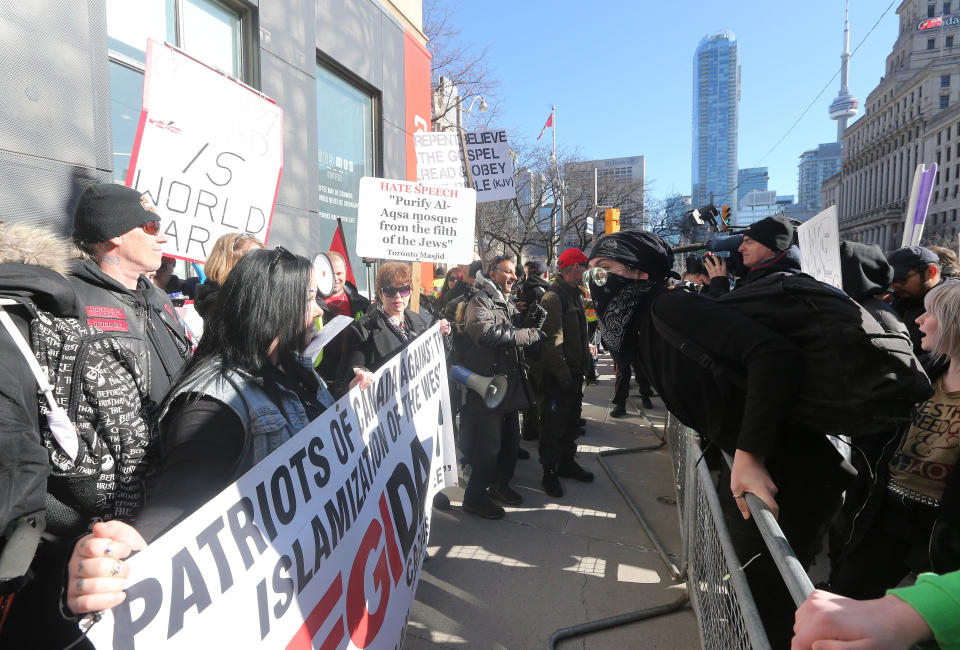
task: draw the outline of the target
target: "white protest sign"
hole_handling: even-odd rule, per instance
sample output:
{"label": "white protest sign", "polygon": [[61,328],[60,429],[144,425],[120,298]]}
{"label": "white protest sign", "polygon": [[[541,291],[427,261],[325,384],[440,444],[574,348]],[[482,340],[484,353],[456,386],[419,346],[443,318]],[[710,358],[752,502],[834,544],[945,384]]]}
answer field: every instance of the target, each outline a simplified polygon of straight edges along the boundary
{"label": "white protest sign", "polygon": [[438,488],[457,482],[443,337],[437,324],[375,373],[375,385],[363,391],[356,388],[232,485],[132,559],[125,600],[91,628],[89,636],[97,649],[252,648],[302,650],[314,647],[394,649],[401,647],[428,541],[432,499]]}
{"label": "white protest sign", "polygon": [[157,207],[168,242],[163,246],[164,253],[187,261],[204,262],[218,237],[231,232],[249,232],[266,242],[283,164],[283,110],[265,96],[170,47],[150,40],[147,46],[143,104],[126,184],[147,195]]}
{"label": "white protest sign", "polygon": [[469,162],[472,185],[477,192],[477,203],[516,198],[513,159],[505,130],[464,133],[463,140],[466,144],[466,164],[462,152],[460,134],[455,132],[424,132],[414,134],[414,138],[418,167],[418,180],[423,183],[457,187],[467,186],[467,173],[465,165]]}
{"label": "white protest sign", "polygon": [[512,154],[507,139],[505,130],[465,133],[467,160],[470,166],[473,184],[478,193],[478,202],[483,202],[516,198],[516,192]]}
{"label": "white protest sign", "polygon": [[461,150],[460,134],[453,131],[438,131],[436,132],[417,132],[413,134],[417,161],[417,180],[422,183],[456,187],[467,187],[466,178]]}
{"label": "white protest sign", "polygon": [[360,180],[360,198],[357,216],[358,226],[356,252],[359,257],[380,258],[413,261],[441,262],[449,264],[469,263],[473,258],[476,200],[476,192],[469,188],[444,187],[433,185],[422,185],[412,181],[365,177]]}
{"label": "white protest sign", "polygon": [[831,206],[799,226],[798,233],[802,272],[842,290],[842,275],[840,259],[838,217],[837,206]]}

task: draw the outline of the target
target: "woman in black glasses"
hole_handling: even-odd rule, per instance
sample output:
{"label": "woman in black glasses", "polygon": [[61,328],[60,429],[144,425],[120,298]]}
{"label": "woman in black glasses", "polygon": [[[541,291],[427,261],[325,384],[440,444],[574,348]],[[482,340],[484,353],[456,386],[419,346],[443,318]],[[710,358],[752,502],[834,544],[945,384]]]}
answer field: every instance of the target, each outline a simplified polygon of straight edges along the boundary
{"label": "woman in black glasses", "polygon": [[[428,323],[418,314],[409,309],[410,296],[413,289],[411,282],[411,269],[408,264],[397,262],[388,262],[380,266],[376,278],[376,307],[350,326],[347,330],[343,356],[338,373],[339,380],[334,391],[339,395],[345,393],[357,369],[377,370],[429,327]],[[441,326],[445,333],[449,333],[449,327],[444,319]]]}
{"label": "woman in black glasses", "polygon": [[[95,524],[92,534],[78,541],[69,564],[70,573],[65,604],[76,614],[115,606],[122,598],[119,590],[128,570],[120,560],[145,542],[155,538],[199,508],[321,414],[335,402],[325,384],[301,354],[314,332],[313,321],[321,313],[317,301],[317,284],[310,261],[279,247],[273,250],[256,250],[243,257],[231,271],[218,295],[209,326],[196,351],[161,406],[160,429],[161,467],[147,493],[145,505],[136,520],[136,530],[114,521]],[[352,383],[368,386],[369,373],[358,373]],[[102,562],[106,546],[119,551],[109,556],[117,562]],[[111,577],[115,580],[87,580]]]}

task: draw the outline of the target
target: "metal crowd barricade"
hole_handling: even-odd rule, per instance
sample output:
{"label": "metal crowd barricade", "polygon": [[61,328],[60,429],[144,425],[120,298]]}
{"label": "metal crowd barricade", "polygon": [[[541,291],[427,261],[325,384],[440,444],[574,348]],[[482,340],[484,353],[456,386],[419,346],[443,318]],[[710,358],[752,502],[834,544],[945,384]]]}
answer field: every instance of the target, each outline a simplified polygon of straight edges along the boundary
{"label": "metal crowd barricade", "polygon": [[705,463],[699,462],[702,454],[694,432],[668,415],[666,428],[669,447],[673,462],[674,476],[682,533],[681,568],[685,571],[688,594],[698,622],[703,647],[722,649],[745,648],[766,649],[770,647],[739,560],[734,550],[724,521],[715,487]]}
{"label": "metal crowd barricade", "polygon": [[[716,487],[702,456],[697,434],[667,413],[665,437],[673,462],[673,477],[676,490],[682,537],[682,544],[679,569],[672,563],[638,508],[601,459],[601,463],[653,542],[674,579],[686,579],[686,595],[674,603],[558,630],[551,638],[549,648],[553,649],[560,640],[676,611],[689,600],[696,616],[703,648],[725,650],[738,648],[770,650],[769,644],[740,560],[735,552],[722,513]],[[746,494],[751,514],[797,606],[809,595],[813,587],[770,511],[760,499],[751,494]],[[606,452],[606,454],[621,454],[651,450],[659,445]]]}

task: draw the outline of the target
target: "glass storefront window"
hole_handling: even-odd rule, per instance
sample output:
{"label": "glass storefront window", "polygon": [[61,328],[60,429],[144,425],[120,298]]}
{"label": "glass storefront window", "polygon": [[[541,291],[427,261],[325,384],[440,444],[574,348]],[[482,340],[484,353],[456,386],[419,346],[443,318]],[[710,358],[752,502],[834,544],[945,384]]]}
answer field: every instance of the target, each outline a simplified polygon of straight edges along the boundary
{"label": "glass storefront window", "polygon": [[111,97],[111,127],[113,143],[113,168],[114,180],[121,183],[125,181],[135,140],[141,107],[144,76],[141,72],[111,60],[109,66]]}
{"label": "glass storefront window", "polygon": [[112,55],[117,55],[138,63],[142,66],[145,61],[147,39],[152,38],[158,41],[176,43],[176,8],[174,0],[142,0],[138,2],[131,2],[127,0],[107,0],[108,34],[108,47]]}
{"label": "glass storefront window", "polygon": [[354,252],[357,235],[356,220],[360,178],[364,176],[375,176],[374,97],[340,77],[322,65],[317,65],[317,74],[319,198],[319,216],[328,222],[323,236],[332,239],[338,217],[342,222],[349,252],[350,264],[360,289],[367,289],[362,263]]}
{"label": "glass storefront window", "polygon": [[195,58],[236,78],[241,78],[242,62],[241,15],[217,0],[107,0],[107,21],[111,99],[111,117],[113,142],[114,180],[123,184],[126,177],[142,105],[143,75],[148,37],[175,45]]}
{"label": "glass storefront window", "polygon": [[241,62],[241,51],[240,20],[236,13],[217,3],[201,0],[182,0],[183,23],[181,30],[181,48],[195,58],[236,78],[240,78]]}

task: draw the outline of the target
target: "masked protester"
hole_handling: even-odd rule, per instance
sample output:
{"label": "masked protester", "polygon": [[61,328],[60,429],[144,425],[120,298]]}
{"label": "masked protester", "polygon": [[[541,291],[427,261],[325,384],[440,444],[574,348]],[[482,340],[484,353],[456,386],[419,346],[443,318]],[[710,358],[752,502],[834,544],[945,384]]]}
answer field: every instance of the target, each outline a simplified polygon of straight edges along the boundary
{"label": "masked protester", "polygon": [[[807,431],[787,417],[791,400],[798,389],[798,377],[790,370],[802,363],[799,349],[781,336],[728,306],[692,293],[666,290],[666,278],[672,276],[673,250],[660,236],[646,232],[621,232],[602,237],[593,248],[587,279],[596,308],[605,347],[618,357],[636,359],[672,414],[734,457],[732,469],[723,479],[730,487],[719,490],[725,517],[739,557],[745,560],[761,554],[744,569],[773,647],[788,647],[792,629],[794,605],[753,522],[743,521],[750,516],[743,496],[749,491],[764,501],[779,518],[781,526],[804,567],[814,560],[822,533],[839,504],[846,474],[841,467],[842,458],[823,435]],[[702,367],[671,343],[673,330],[696,343],[714,360],[746,377],[745,390]]]}

